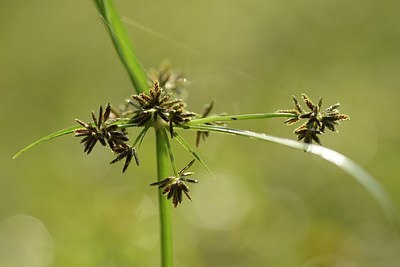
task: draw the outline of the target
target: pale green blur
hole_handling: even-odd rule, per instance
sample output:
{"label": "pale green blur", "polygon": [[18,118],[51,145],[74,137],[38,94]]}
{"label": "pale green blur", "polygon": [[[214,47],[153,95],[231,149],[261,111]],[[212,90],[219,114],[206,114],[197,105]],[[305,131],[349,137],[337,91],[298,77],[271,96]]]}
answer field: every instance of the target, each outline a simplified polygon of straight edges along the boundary
{"label": "pale green blur", "polygon": [[[141,167],[131,166],[125,175],[121,173],[122,164],[108,165],[114,156],[106,149],[97,146],[90,156],[85,155],[77,137],[65,136],[38,146],[15,160],[10,159],[20,148],[49,133],[74,125],[74,118],[89,120],[91,111],[108,102],[118,104],[134,93],[128,77],[115,52],[108,34],[91,1],[20,0],[4,2],[0,10],[0,121],[2,126],[0,164],[0,266],[86,266],[159,266],[158,212],[156,190],[148,185],[156,180],[154,133],[149,132],[139,151]],[[291,95],[306,93],[316,102],[323,95],[325,107],[340,101],[340,110],[352,118],[339,127],[340,133],[327,132],[322,138],[323,144],[352,158],[380,181],[392,196],[396,205],[400,204],[399,130],[400,64],[400,2],[392,0],[384,1],[251,0],[219,1],[134,1],[122,0],[117,2],[142,63],[146,69],[156,66],[165,59],[170,59],[175,67],[185,72],[190,80],[187,102],[190,110],[200,112],[204,104],[216,99],[215,112],[240,113],[271,112],[292,107]],[[316,157],[281,146],[242,138],[212,134],[198,150],[215,174],[214,180],[199,163],[192,167],[200,184],[190,186],[193,202],[186,201],[174,211],[175,267],[233,266],[399,266],[400,236],[391,228],[377,204],[357,182],[332,165]],[[292,132],[296,126],[285,127],[281,118],[236,123],[230,125],[294,139]],[[178,168],[185,166],[192,157],[173,141]],[[182,134],[194,145],[195,133]],[[144,25],[148,31],[132,26],[135,22]],[[140,132],[131,130],[131,140]]]}

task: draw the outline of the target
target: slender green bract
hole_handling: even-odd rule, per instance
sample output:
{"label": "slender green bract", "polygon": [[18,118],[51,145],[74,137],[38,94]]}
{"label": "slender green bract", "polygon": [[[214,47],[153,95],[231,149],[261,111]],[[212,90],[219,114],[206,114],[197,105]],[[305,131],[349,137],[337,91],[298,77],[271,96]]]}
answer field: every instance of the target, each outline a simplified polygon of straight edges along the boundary
{"label": "slender green bract", "polygon": [[361,167],[349,158],[333,150],[317,145],[307,144],[292,140],[273,136],[262,133],[251,132],[247,130],[235,129],[226,127],[209,125],[189,125],[185,128],[199,131],[216,132],[231,135],[242,136],[257,140],[268,141],[293,148],[316,155],[332,163],[347,173],[361,184],[375,199],[381,207],[389,221],[396,230],[399,230],[400,222],[400,216],[397,209],[393,203],[389,194],[385,190],[379,182]]}
{"label": "slender green bract", "polygon": [[175,137],[174,139],[180,143],[183,147],[197,159],[211,175],[212,176],[214,177],[213,173],[211,171],[199,155],[190,145],[183,137],[176,133],[175,132]]}
{"label": "slender green bract", "polygon": [[137,93],[146,92],[149,88],[147,81],[147,77],[145,72],[143,68],[135,54],[133,47],[124,27],[120,19],[120,17],[114,4],[112,0],[95,0],[95,3],[102,18],[104,22],[108,29],[115,47],[121,60],[126,68]]}
{"label": "slender green bract", "polygon": [[[65,129],[57,131],[39,139],[18,151],[13,157],[13,159],[15,159],[28,150],[29,150],[37,145],[55,138],[63,136],[69,134],[73,133],[76,130],[83,127],[80,125],[76,125]],[[127,124],[125,119],[120,119],[122,120],[115,121],[114,124],[115,124],[122,128]]]}
{"label": "slender green bract", "polygon": [[[160,219],[161,251],[161,259],[163,267],[173,267],[173,255],[172,232],[172,208],[171,204],[167,198],[163,195],[161,190],[159,190]],[[156,130],[156,137],[157,159],[158,181],[162,180],[170,175],[171,166],[170,157],[167,145],[166,135],[162,132],[165,130],[161,128]]]}
{"label": "slender green bract", "polygon": [[31,148],[39,144],[61,136],[73,133],[74,131],[75,130],[82,127],[83,126],[74,126],[69,128],[68,128],[55,132],[40,139],[30,144],[22,149],[13,156],[13,159],[15,159],[23,153],[30,149]]}

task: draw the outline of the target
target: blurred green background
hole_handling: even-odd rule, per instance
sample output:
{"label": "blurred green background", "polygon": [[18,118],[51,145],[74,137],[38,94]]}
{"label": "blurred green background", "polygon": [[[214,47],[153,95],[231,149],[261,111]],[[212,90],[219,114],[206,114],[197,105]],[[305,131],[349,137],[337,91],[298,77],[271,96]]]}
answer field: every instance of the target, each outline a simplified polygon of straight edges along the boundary
{"label": "blurred green background", "polygon": [[[133,93],[130,82],[115,52],[109,37],[91,1],[20,0],[3,2],[0,13],[0,94],[2,131],[0,161],[0,267],[21,266],[159,266],[158,212],[156,190],[147,185],[156,179],[154,133],[149,133],[139,151],[142,164],[139,168],[132,166],[123,176],[121,166],[107,165],[112,157],[107,150],[96,147],[90,157],[85,155],[78,139],[68,136],[40,145],[14,161],[10,159],[20,148],[49,133],[75,124],[74,118],[90,119],[90,110],[108,102],[118,104]],[[165,59],[170,59],[175,67],[187,74],[191,83],[187,102],[191,110],[200,112],[205,103],[216,100],[215,112],[241,113],[270,112],[292,106],[291,97],[305,92],[315,101],[323,95],[325,107],[340,101],[342,112],[351,116],[351,121],[342,123],[339,134],[329,132],[322,137],[323,144],[352,158],[378,179],[393,197],[396,205],[400,204],[399,130],[400,64],[400,1],[393,1],[241,0],[231,1],[137,1],[119,0],[118,4],[121,14],[189,48],[185,49],[154,34],[126,25],[145,68],[155,67]],[[200,183],[191,187],[194,202],[186,201],[174,211],[175,266],[400,266],[400,238],[390,227],[381,210],[369,194],[347,174],[319,158],[280,146],[241,138],[212,134],[200,151],[217,178],[210,177],[198,163],[193,169]],[[280,119],[237,123],[236,126],[290,138],[295,127],[286,127]],[[191,157],[174,143],[177,161],[182,168]],[[186,133],[186,137],[194,143],[195,133]]]}

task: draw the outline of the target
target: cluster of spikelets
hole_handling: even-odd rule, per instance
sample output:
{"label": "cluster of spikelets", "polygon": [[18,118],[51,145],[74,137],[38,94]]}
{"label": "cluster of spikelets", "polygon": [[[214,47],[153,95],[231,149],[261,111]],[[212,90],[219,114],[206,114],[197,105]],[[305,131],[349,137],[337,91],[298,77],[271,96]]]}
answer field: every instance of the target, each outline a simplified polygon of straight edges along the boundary
{"label": "cluster of spikelets", "polygon": [[172,199],[172,202],[175,207],[182,202],[183,192],[187,197],[190,201],[192,199],[189,193],[189,188],[185,182],[194,183],[198,183],[198,181],[193,179],[186,178],[186,177],[194,174],[194,172],[186,172],[193,164],[195,160],[192,160],[189,164],[179,171],[177,176],[172,176],[168,177],[161,181],[157,182],[151,184],[151,186],[158,186],[158,188],[163,190],[162,193],[167,195],[167,199]]}
{"label": "cluster of spikelets", "polygon": [[[174,134],[173,127],[189,121],[196,116],[196,113],[190,112],[185,110],[186,105],[182,99],[174,98],[172,94],[166,93],[159,85],[156,81],[148,94],[144,93],[132,96],[132,100],[128,100],[129,104],[134,107],[134,110],[119,112],[114,112],[109,103],[104,112],[101,105],[98,119],[92,110],[93,123],[87,123],[77,119],[76,120],[83,128],[75,130],[75,136],[84,138],[80,142],[84,144],[84,152],[89,154],[98,142],[105,146],[109,147],[118,157],[110,163],[114,163],[126,157],[126,161],[123,170],[125,172],[133,157],[138,165],[139,163],[138,157],[134,148],[128,145],[129,138],[123,128],[117,122],[122,119],[128,119],[129,123],[138,127],[151,126],[157,127],[161,123],[167,123],[172,138]],[[117,114],[125,114],[122,116]]]}
{"label": "cluster of spikelets", "polygon": [[[75,137],[83,137],[80,142],[84,144],[84,152],[90,154],[97,143],[109,148],[117,157],[109,163],[113,164],[124,159],[125,161],[122,172],[125,172],[133,159],[134,158],[137,165],[139,165],[139,159],[135,148],[136,140],[132,146],[128,145],[129,138],[125,129],[124,125],[136,126],[148,129],[150,127],[168,127],[171,137],[174,138],[174,127],[190,121],[194,117],[198,114],[186,110],[186,105],[183,100],[174,96],[174,94],[167,92],[161,87],[158,81],[159,80],[172,91],[177,91],[181,83],[182,77],[177,75],[168,69],[162,71],[157,73],[159,76],[147,93],[141,93],[137,95],[132,95],[131,99],[127,100],[127,104],[122,111],[112,107],[109,103],[104,111],[102,105],[97,118],[94,111],[92,111],[92,123],[87,123],[79,119],[75,119],[82,128],[75,130]],[[159,186],[172,202],[175,208],[182,200],[183,193],[191,200],[188,187],[185,182],[193,183],[197,183],[197,180],[189,179],[185,177],[193,174],[193,172],[185,172],[194,162],[193,160],[175,176],[168,177],[162,181],[151,184]]]}
{"label": "cluster of spikelets", "polygon": [[150,123],[154,125],[158,123],[158,118],[169,124],[169,130],[172,138],[173,136],[173,127],[176,125],[180,125],[185,122],[189,122],[191,118],[195,118],[196,113],[187,111],[185,110],[186,104],[182,99],[174,98],[172,94],[165,93],[163,89],[159,86],[158,82],[154,82],[154,87],[150,88],[149,94],[141,93],[138,95],[133,95],[132,98],[137,101],[138,105],[131,101],[129,103],[133,105],[136,109],[135,114],[130,121],[132,123],[140,127]]}
{"label": "cluster of spikelets", "polygon": [[77,119],[76,120],[83,128],[75,130],[75,137],[84,137],[81,141],[84,145],[84,153],[90,154],[97,142],[99,142],[104,146],[108,146],[117,156],[114,160],[110,162],[112,164],[125,158],[126,158],[123,170],[125,172],[133,158],[135,158],[136,164],[139,165],[139,160],[135,149],[127,144],[129,140],[126,133],[116,124],[114,124],[115,120],[110,118],[111,112],[111,107],[109,103],[103,113],[103,106],[100,107],[98,120],[96,117],[94,111],[92,111],[93,124],[90,124]]}
{"label": "cluster of spikelets", "polygon": [[324,133],[326,128],[330,129],[329,130],[337,132],[336,127],[342,121],[349,120],[349,115],[341,114],[338,109],[340,105],[339,103],[330,106],[324,110],[321,110],[322,102],[322,96],[316,106],[306,94],[302,94],[303,99],[310,111],[306,112],[303,110],[295,96],[292,97],[294,103],[295,109],[287,110],[279,110],[275,113],[287,113],[295,115],[284,122],[288,125],[293,124],[303,119],[307,120],[302,125],[295,129],[294,134],[296,134],[299,141],[303,139],[305,143],[311,143],[314,141],[319,144],[321,144],[320,139],[318,136]]}

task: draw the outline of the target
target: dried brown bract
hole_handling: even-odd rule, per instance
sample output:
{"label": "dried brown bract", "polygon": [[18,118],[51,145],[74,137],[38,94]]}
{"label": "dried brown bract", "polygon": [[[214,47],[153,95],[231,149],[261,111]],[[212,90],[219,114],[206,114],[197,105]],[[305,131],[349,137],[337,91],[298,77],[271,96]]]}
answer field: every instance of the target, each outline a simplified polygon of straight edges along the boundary
{"label": "dried brown bract", "polygon": [[80,143],[84,143],[84,152],[88,154],[90,153],[98,141],[104,146],[109,146],[112,150],[117,147],[123,144],[129,140],[125,133],[120,130],[116,124],[109,124],[113,121],[109,119],[111,112],[111,107],[109,103],[103,113],[103,106],[100,106],[98,119],[92,110],[92,116],[93,122],[92,124],[84,122],[78,119],[75,120],[85,128],[80,128],[74,131],[76,137],[83,137]]}
{"label": "dried brown bract", "polygon": [[182,202],[182,198],[183,192],[189,200],[193,200],[192,199],[189,193],[189,188],[185,182],[194,183],[198,183],[198,181],[196,180],[186,178],[186,177],[195,174],[192,172],[186,172],[193,164],[196,160],[192,160],[190,163],[181,170],[179,172],[177,177],[173,176],[168,177],[161,181],[150,184],[152,186],[158,186],[159,189],[163,189],[162,193],[167,195],[167,199],[172,199],[173,206],[176,207]]}
{"label": "dried brown bract", "polygon": [[342,121],[349,120],[349,116],[344,114],[340,114],[340,111],[338,109],[340,105],[339,103],[333,105],[329,107],[324,110],[321,110],[322,102],[322,96],[319,100],[318,104],[316,106],[307,95],[303,94],[302,95],[303,100],[310,111],[306,112],[303,110],[295,96],[292,97],[294,103],[295,109],[287,110],[278,110],[277,113],[287,113],[295,115],[295,116],[285,121],[286,125],[290,125],[297,122],[302,119],[307,119],[307,121],[299,127],[295,129],[294,133],[297,135],[299,141],[303,139],[305,143],[312,143],[313,141],[319,144],[321,144],[320,140],[318,136],[324,133],[326,127],[332,131],[337,131],[335,126],[341,124],[338,122]]}

